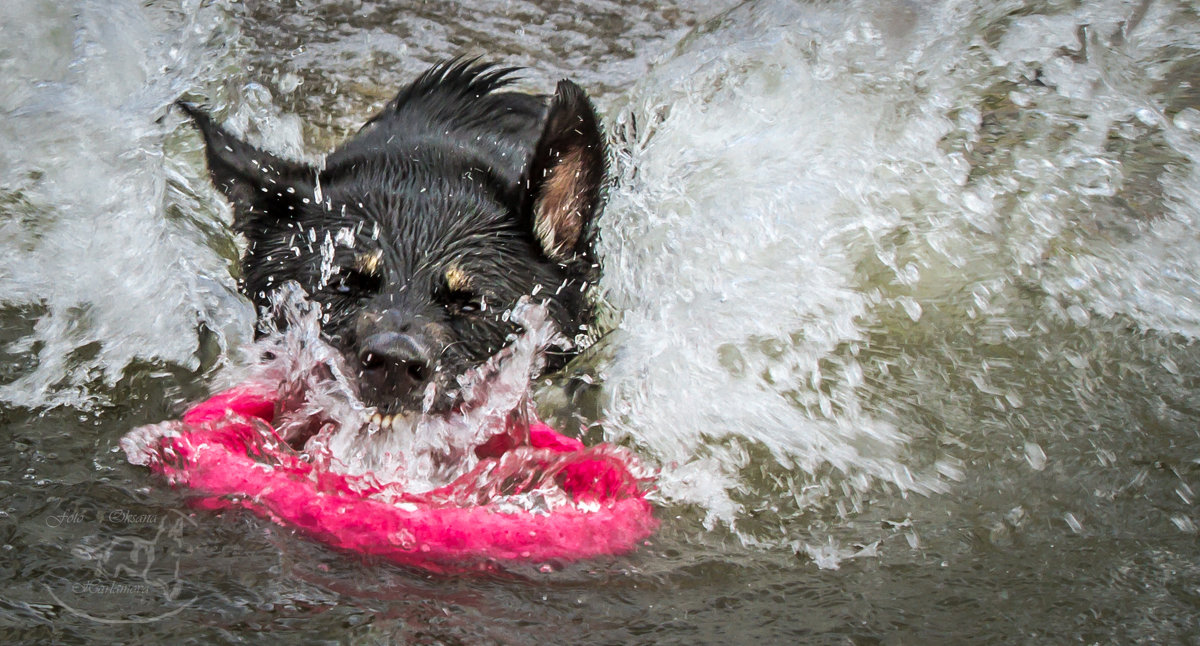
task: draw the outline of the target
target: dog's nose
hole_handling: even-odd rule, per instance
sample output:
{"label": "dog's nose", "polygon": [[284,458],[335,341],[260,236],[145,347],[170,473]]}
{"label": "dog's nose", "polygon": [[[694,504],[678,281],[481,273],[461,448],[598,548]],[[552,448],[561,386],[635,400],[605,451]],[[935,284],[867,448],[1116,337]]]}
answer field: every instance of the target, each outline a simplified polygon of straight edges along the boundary
{"label": "dog's nose", "polygon": [[373,335],[364,340],[360,347],[359,358],[364,373],[375,373],[384,389],[399,394],[424,386],[432,376],[432,352],[429,344],[410,334],[394,332],[381,332]]}

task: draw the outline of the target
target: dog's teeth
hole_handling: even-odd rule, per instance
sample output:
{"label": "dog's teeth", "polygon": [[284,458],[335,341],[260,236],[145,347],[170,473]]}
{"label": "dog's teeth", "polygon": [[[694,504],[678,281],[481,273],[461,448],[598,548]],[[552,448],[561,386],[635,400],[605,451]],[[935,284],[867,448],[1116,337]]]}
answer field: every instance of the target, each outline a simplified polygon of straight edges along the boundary
{"label": "dog's teeth", "polygon": [[370,424],[381,430],[405,430],[414,428],[416,421],[416,413],[398,413],[390,415],[383,415],[380,413],[374,413],[370,418]]}

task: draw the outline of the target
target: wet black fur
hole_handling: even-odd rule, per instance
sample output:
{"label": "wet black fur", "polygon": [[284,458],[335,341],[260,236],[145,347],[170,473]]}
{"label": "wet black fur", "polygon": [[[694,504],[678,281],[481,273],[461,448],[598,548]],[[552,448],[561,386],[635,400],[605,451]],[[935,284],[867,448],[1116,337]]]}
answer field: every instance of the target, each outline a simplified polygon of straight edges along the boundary
{"label": "wet black fur", "polygon": [[[432,411],[448,411],[455,405],[454,376],[494,354],[517,330],[501,316],[525,294],[546,303],[561,332],[571,339],[592,319],[585,288],[596,276],[591,234],[606,170],[603,141],[594,109],[581,88],[561,80],[553,97],[538,97],[504,90],[514,69],[454,60],[434,67],[401,92],[349,140],[326,157],[323,169],[281,159],[236,138],[194,105],[179,103],[204,134],[211,178],[234,206],[234,228],[248,240],[240,286],[265,316],[273,293],[286,281],[297,281],[324,310],[323,332],[358,370],[363,397],[386,413],[419,410],[428,384],[433,383]],[[566,355],[552,358],[549,369],[561,364]]]}

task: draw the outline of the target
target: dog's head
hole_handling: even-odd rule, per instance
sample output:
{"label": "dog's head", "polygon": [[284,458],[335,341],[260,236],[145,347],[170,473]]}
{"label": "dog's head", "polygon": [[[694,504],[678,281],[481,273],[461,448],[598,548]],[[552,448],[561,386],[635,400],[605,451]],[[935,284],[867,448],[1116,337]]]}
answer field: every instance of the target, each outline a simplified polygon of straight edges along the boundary
{"label": "dog's head", "polygon": [[288,280],[297,281],[323,309],[323,332],[357,370],[363,398],[386,415],[427,410],[446,412],[456,404],[455,377],[495,353],[519,330],[504,315],[524,294],[545,302],[560,331],[570,337],[590,320],[586,290],[595,273],[590,236],[605,177],[605,150],[594,108],[581,88],[563,80],[550,100],[496,89],[505,86],[510,70],[466,63],[446,63],[432,69],[400,93],[354,137],[328,156],[323,169],[281,159],[238,139],[196,108],[182,104],[204,135],[211,178],[233,205],[235,229],[247,238],[241,282],[244,292],[265,312],[273,292]]}

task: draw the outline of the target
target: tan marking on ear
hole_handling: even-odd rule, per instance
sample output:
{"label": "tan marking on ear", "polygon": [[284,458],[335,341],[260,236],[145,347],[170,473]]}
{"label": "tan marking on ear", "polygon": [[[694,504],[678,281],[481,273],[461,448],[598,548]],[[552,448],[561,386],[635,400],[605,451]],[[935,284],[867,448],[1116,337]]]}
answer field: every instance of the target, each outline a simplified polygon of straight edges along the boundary
{"label": "tan marking on ear", "polygon": [[374,276],[378,275],[382,256],[382,250],[376,249],[369,252],[362,253],[356,256],[354,263],[354,269],[367,275]]}
{"label": "tan marking on ear", "polygon": [[456,264],[452,264],[445,270],[445,278],[447,286],[451,291],[468,291],[472,282],[471,277],[467,274]]}
{"label": "tan marking on ear", "polygon": [[551,256],[565,260],[570,254],[571,248],[578,242],[584,217],[583,210],[587,207],[580,178],[584,172],[582,150],[572,150],[562,156],[549,172],[539,197],[534,206],[536,235]]}

